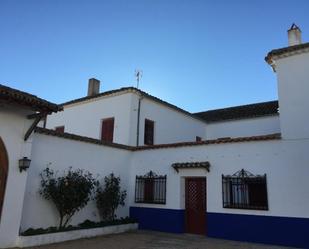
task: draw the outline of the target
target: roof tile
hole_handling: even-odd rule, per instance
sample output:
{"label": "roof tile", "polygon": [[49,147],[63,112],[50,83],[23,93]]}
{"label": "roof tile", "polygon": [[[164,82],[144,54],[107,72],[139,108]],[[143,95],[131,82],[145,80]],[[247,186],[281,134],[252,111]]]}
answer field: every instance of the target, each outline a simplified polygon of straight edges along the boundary
{"label": "roof tile", "polygon": [[3,101],[17,104],[27,106],[36,111],[42,111],[50,113],[52,112],[56,112],[62,110],[62,106],[49,102],[36,96],[7,86],[0,84],[0,100]]}
{"label": "roof tile", "polygon": [[203,112],[194,113],[194,116],[195,115],[203,119],[208,122],[213,122],[231,120],[247,118],[259,117],[262,116],[278,114],[278,101],[268,101],[270,102],[265,102],[245,105],[226,108],[221,109],[211,110]]}

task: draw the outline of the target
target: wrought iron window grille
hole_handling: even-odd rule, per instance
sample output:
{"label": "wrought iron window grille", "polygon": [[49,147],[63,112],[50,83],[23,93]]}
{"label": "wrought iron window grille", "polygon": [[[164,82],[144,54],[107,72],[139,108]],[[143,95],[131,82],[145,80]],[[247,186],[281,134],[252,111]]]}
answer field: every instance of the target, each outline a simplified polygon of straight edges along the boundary
{"label": "wrought iron window grille", "polygon": [[148,173],[143,176],[136,176],[135,191],[135,203],[141,203],[162,204],[166,204],[166,179],[167,179],[166,175],[158,175],[152,171],[149,171]]}
{"label": "wrought iron window grille", "polygon": [[243,169],[238,171],[232,175],[222,175],[222,187],[223,207],[226,208],[246,209],[263,210],[268,210],[267,185],[266,174],[262,175],[255,175]]}

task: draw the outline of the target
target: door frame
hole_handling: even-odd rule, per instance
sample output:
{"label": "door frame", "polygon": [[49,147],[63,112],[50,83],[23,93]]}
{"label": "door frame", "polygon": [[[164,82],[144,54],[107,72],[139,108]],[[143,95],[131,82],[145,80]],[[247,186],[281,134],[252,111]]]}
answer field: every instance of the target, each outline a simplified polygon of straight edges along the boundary
{"label": "door frame", "polygon": [[185,177],[185,213],[184,217],[185,221],[185,230],[186,234],[188,232],[187,227],[188,227],[187,222],[187,215],[186,211],[187,207],[187,198],[188,194],[187,189],[187,184],[188,180],[193,179],[203,179],[205,182],[205,211],[205,217],[204,222],[205,220],[204,229],[204,235],[207,235],[208,231],[207,230],[207,180],[206,176],[187,176],[189,177]]}
{"label": "door frame", "polygon": [[0,176],[0,223],[1,221],[1,216],[4,202],[6,185],[8,173],[8,156],[6,148],[3,141],[2,140],[0,136],[0,168],[1,166],[4,173],[4,175]]}

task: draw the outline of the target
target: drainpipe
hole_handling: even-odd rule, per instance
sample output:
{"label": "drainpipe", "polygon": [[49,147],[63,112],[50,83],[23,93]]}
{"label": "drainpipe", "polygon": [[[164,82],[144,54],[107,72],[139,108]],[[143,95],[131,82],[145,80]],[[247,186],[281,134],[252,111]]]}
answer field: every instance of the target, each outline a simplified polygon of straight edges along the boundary
{"label": "drainpipe", "polygon": [[137,133],[136,138],[136,146],[139,146],[139,141],[140,125],[140,118],[141,102],[142,98],[143,98],[141,94],[139,93],[138,107],[137,114],[137,131],[136,135]]}

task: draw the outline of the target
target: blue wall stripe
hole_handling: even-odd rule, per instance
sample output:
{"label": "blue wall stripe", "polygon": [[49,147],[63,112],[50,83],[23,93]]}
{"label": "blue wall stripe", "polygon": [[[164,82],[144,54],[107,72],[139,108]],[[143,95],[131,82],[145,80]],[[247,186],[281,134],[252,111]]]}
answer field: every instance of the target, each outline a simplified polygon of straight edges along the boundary
{"label": "blue wall stripe", "polygon": [[[309,218],[302,218],[282,217],[255,215],[232,214],[222,213],[207,213],[206,223],[207,223],[208,236],[213,237],[233,240],[289,246],[304,248],[309,248]],[[185,231],[184,216],[184,210],[136,207],[130,207],[130,217],[135,218],[139,223],[139,228],[167,232],[178,233],[182,233]]]}
{"label": "blue wall stripe", "polygon": [[138,221],[140,229],[145,229],[161,231],[165,232],[180,233],[184,233],[184,210],[166,209],[152,208],[130,207],[130,216]]}
{"label": "blue wall stripe", "polygon": [[244,241],[279,245],[290,246],[294,246],[304,248],[309,248],[309,218],[277,217],[273,216],[251,215],[234,214],[212,213],[207,213],[208,236],[213,237]]}

